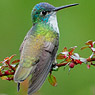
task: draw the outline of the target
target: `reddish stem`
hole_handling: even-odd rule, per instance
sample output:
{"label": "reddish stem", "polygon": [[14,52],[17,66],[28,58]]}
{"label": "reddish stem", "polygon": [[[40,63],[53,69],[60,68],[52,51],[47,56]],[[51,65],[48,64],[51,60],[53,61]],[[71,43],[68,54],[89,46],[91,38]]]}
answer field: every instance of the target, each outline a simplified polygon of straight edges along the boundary
{"label": "reddish stem", "polygon": [[7,63],[10,69],[13,69],[11,70],[15,71],[15,67],[14,69],[9,63],[11,62],[7,61]]}
{"label": "reddish stem", "polygon": [[[65,66],[67,63],[56,64],[56,66],[60,67]],[[87,58],[87,62],[95,61],[95,58]],[[75,60],[74,63],[78,64],[78,63],[76,63]],[[95,64],[91,64],[91,65],[95,65]],[[79,63],[80,64],[80,63]]]}
{"label": "reddish stem", "polygon": [[63,63],[59,64],[56,64],[56,66],[61,67],[66,65],[68,63]]}
{"label": "reddish stem", "polygon": [[12,72],[8,74],[3,73],[5,74],[0,73],[0,77],[10,75],[14,75],[14,72]]}
{"label": "reddish stem", "polygon": [[13,80],[13,76],[12,78],[7,78],[8,82],[9,81]]}
{"label": "reddish stem", "polygon": [[95,58],[87,58],[87,62],[95,61]]}

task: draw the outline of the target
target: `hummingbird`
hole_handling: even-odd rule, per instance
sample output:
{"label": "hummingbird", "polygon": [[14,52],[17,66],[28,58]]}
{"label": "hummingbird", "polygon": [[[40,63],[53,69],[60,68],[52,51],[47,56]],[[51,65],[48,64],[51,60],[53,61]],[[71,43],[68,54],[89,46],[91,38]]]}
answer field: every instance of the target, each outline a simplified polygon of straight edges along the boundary
{"label": "hummingbird", "polygon": [[30,75],[31,77],[29,81],[28,91],[28,95],[31,95],[40,89],[46,78],[50,71],[52,66],[56,61],[56,54],[58,49],[59,43],[59,30],[57,21],[56,12],[62,9],[63,9],[74,6],[78,5],[78,3],[67,5],[59,7],[55,7],[49,3],[43,2],[34,6],[33,10],[32,11],[32,27],[28,32],[25,37],[20,47],[20,61],[15,73],[14,78],[14,80],[17,84],[18,82],[18,91],[20,88],[20,83],[27,79]]}

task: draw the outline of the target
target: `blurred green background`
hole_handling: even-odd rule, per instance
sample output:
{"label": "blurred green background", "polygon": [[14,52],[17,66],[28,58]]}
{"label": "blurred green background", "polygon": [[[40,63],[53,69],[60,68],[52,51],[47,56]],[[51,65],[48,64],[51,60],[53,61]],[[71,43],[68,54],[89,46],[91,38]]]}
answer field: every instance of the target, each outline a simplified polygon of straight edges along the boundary
{"label": "blurred green background", "polygon": [[[80,3],[80,5],[78,6],[62,10],[57,13],[59,29],[60,29],[60,43],[58,52],[60,52],[63,48],[65,46],[69,48],[70,47],[74,46],[78,46],[78,48],[76,50],[80,55],[84,57],[88,57],[91,53],[89,49],[88,49],[81,51],[80,49],[83,45],[84,47],[84,43],[89,40],[95,40],[95,0],[0,0],[0,61],[2,61],[6,56],[10,56],[13,54],[17,54],[17,57],[15,58],[19,58],[19,49],[20,45],[24,38],[24,37],[28,31],[32,26],[31,17],[31,11],[35,4],[42,2],[47,2],[53,5],[58,7],[59,6],[65,5],[73,3]],[[88,70],[86,67],[86,65],[79,65],[72,69],[69,75],[68,74],[68,67],[64,72],[64,69],[62,67],[58,72],[54,72],[54,76],[55,75],[57,79],[58,85],[57,87],[52,87],[48,82],[48,80],[46,80],[43,86],[40,90],[40,95],[95,95],[95,67],[92,67]],[[0,79],[0,95],[17,95],[17,90],[16,85],[14,82],[10,82],[6,81]]]}

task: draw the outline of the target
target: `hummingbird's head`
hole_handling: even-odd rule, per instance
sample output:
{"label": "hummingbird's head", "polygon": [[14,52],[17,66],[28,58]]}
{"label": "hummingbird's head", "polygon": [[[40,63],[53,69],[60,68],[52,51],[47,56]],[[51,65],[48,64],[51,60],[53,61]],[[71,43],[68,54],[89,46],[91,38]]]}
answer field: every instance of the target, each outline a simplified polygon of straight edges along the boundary
{"label": "hummingbird's head", "polygon": [[40,3],[38,4],[33,8],[32,13],[32,18],[33,24],[40,22],[48,22],[49,17],[53,14],[53,9],[54,11],[55,7],[47,3]]}
{"label": "hummingbird's head", "polygon": [[34,7],[32,11],[32,20],[33,24],[35,24],[39,22],[43,22],[47,23],[49,20],[51,16],[53,20],[53,17],[55,17],[57,11],[65,8],[77,5],[79,4],[72,4],[64,6],[59,7],[55,7],[47,3],[40,3],[35,6]]}

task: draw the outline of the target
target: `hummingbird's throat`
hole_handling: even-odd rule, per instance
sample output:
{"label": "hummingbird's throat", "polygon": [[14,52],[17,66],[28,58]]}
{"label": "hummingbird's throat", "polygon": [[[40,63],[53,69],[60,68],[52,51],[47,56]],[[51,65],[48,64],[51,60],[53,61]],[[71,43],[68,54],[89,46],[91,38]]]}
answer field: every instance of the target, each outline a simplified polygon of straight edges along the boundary
{"label": "hummingbird's throat", "polygon": [[49,18],[48,22],[47,23],[47,24],[51,25],[49,26],[53,28],[55,32],[59,33],[59,30],[57,21],[56,12],[54,12]]}

